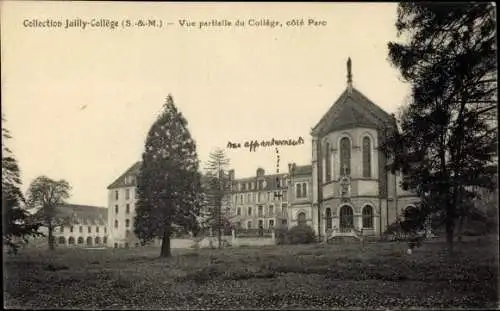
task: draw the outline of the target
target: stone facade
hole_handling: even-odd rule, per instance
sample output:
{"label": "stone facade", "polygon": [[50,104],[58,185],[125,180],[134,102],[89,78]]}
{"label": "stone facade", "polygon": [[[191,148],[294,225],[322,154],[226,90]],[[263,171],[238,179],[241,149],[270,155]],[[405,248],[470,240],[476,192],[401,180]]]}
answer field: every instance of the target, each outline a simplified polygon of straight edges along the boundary
{"label": "stone facade", "polygon": [[[311,189],[312,183],[311,166],[297,166],[291,162],[288,173],[266,175],[262,168],[258,168],[254,177],[234,179],[234,169],[229,172],[232,180],[232,187],[227,202],[230,202],[229,211],[229,219],[236,229],[258,229],[260,228],[268,230],[279,227],[287,227],[295,225],[299,222],[303,222],[312,225],[311,202]],[[296,190],[300,187],[299,194]]]}
{"label": "stone facade", "polygon": [[379,148],[391,132],[397,130],[394,117],[388,114],[352,86],[352,81],[348,81],[348,87],[311,132],[312,140],[312,170],[313,192],[312,203],[319,215],[313,218],[316,233],[324,236],[335,230],[346,231],[353,229],[362,230],[364,235],[381,235],[388,225],[396,221],[402,214],[405,208],[418,202],[418,198],[413,194],[407,192],[400,188],[401,177],[399,172],[392,173],[385,167],[391,162]]}

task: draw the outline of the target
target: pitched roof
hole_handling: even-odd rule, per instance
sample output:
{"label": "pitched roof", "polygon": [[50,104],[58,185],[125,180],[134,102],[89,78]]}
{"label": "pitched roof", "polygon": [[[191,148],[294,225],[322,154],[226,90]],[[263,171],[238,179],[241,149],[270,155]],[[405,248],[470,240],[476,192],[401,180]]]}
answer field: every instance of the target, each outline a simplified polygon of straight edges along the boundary
{"label": "pitched roof", "polygon": [[[106,225],[108,212],[107,208],[103,207],[86,205],[72,204],[63,204],[58,206],[56,210],[56,214],[55,218],[67,224],[79,223],[85,225]],[[39,217],[43,217],[40,210],[31,216],[32,220],[36,221]]]}
{"label": "pitched roof", "polygon": [[106,188],[108,189],[112,189],[124,187],[129,186],[129,187],[136,186],[136,178],[134,178],[128,183],[126,183],[126,177],[129,176],[137,176],[139,172],[142,163],[143,162],[139,161],[135,163],[128,169],[119,177],[112,183]]}
{"label": "pitched roof", "polygon": [[105,225],[107,222],[107,214],[108,210],[104,207],[91,206],[87,205],[66,204],[58,207],[58,213],[61,218],[68,218],[82,221],[82,224],[90,225],[94,224],[98,224]]}
{"label": "pitched roof", "polygon": [[340,96],[312,130],[312,135],[323,135],[335,130],[357,127],[368,127],[375,128],[392,127],[394,123],[393,117],[378,106],[356,89],[353,87],[351,93],[347,88]]}
{"label": "pitched roof", "polygon": [[300,166],[296,166],[295,168],[294,175],[295,176],[312,175],[312,165],[304,165]]}

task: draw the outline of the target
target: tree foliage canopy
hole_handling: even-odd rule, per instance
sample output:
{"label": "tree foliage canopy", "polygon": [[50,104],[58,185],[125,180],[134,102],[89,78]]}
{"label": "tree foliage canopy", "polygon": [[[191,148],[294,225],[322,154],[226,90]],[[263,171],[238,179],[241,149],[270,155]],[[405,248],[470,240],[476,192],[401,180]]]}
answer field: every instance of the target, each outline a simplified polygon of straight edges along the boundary
{"label": "tree foliage canopy", "polygon": [[405,176],[403,184],[404,188],[416,191],[422,199],[423,213],[443,211],[446,219],[448,242],[452,245],[455,220],[468,205],[463,203],[474,197],[478,187],[492,188],[496,186],[494,175],[497,167],[497,106],[496,23],[493,3],[437,3],[425,2],[419,3],[399,3],[397,26],[399,36],[406,40],[389,43],[389,56],[391,61],[400,71],[404,80],[410,83],[412,88],[411,102],[402,109],[399,116],[400,131],[390,138],[383,149],[394,157],[393,170],[401,169]]}
{"label": "tree foliage canopy", "polygon": [[[39,223],[33,223],[29,222],[29,215],[25,207],[25,199],[20,188],[22,184],[20,176],[20,168],[10,149],[6,145],[6,141],[11,138],[9,131],[2,126],[2,210],[3,244],[13,251],[17,251],[21,240],[27,242],[28,236],[37,236],[41,234],[37,232],[39,227]],[[5,120],[2,114],[2,125]]]}
{"label": "tree foliage canopy", "polygon": [[136,236],[146,243],[154,238],[163,236],[165,242],[165,232],[169,239],[173,224],[179,226],[188,231],[194,230],[197,225],[197,219],[202,202],[201,189],[201,175],[198,170],[199,166],[195,142],[191,137],[187,127],[187,121],[175,106],[172,96],[169,95],[161,113],[150,129],[146,141],[137,185],[138,197],[134,229]]}
{"label": "tree foliage canopy", "polygon": [[70,197],[71,185],[65,180],[54,180],[46,176],[40,176],[33,180],[28,189],[28,193],[27,204],[29,208],[34,210],[35,212],[31,217],[32,221],[39,223],[48,228],[48,239],[49,249],[54,249],[55,241],[53,235],[53,231],[56,226],[60,225],[58,214],[58,207],[66,203],[66,200]]}

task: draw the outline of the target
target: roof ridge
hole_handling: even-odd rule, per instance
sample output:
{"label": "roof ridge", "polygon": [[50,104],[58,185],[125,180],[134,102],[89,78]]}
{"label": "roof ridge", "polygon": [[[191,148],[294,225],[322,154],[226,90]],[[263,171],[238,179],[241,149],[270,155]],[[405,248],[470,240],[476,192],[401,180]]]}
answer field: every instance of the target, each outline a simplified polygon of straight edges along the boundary
{"label": "roof ridge", "polygon": [[119,183],[119,181],[127,175],[132,170],[137,166],[141,164],[143,162],[141,161],[136,161],[123,173],[110,184],[107,188],[108,189],[110,189],[115,188],[115,184]]}

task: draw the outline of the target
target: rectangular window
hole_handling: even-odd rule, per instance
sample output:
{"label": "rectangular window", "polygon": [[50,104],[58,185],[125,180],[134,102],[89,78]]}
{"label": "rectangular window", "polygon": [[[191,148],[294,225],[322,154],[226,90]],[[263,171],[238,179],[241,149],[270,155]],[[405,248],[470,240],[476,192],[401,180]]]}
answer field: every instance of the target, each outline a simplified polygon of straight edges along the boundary
{"label": "rectangular window", "polygon": [[130,190],[128,189],[126,189],[125,194],[125,199],[128,200],[130,199]]}
{"label": "rectangular window", "polygon": [[271,201],[271,192],[267,192],[267,201]]}
{"label": "rectangular window", "polygon": [[139,193],[136,189],[135,191],[135,198],[138,199],[139,197]]}
{"label": "rectangular window", "polygon": [[129,214],[130,212],[130,205],[128,204],[126,204],[126,213]]}
{"label": "rectangular window", "polygon": [[285,189],[282,193],[282,199],[283,201],[287,201],[287,192]]}
{"label": "rectangular window", "polygon": [[119,210],[119,209],[118,205],[115,205],[115,214],[118,214]]}
{"label": "rectangular window", "polygon": [[107,233],[107,227],[104,227],[104,233]]}
{"label": "rectangular window", "polygon": [[74,229],[74,226],[71,226],[70,228],[70,232],[73,233]]}
{"label": "rectangular window", "polygon": [[96,226],[96,233],[99,233],[99,226]]}
{"label": "rectangular window", "polygon": [[251,216],[252,214],[252,207],[248,207],[248,216]]}
{"label": "rectangular window", "polygon": [[269,216],[272,217],[274,216],[274,206],[270,205],[268,209],[269,212]]}
{"label": "rectangular window", "polygon": [[287,219],[282,219],[282,225],[287,225]]}
{"label": "rectangular window", "polygon": [[64,226],[61,226],[60,229],[60,233],[63,233],[64,231]]}
{"label": "rectangular window", "polygon": [[272,219],[270,220],[269,221],[269,228],[273,228],[274,226],[274,220]]}
{"label": "rectangular window", "polygon": [[118,200],[119,198],[119,192],[117,189],[115,192],[115,200]]}
{"label": "rectangular window", "polygon": [[244,194],[241,194],[240,197],[240,203],[243,204],[243,198],[244,200],[243,195]]}
{"label": "rectangular window", "polygon": [[262,200],[262,194],[260,191],[258,194],[258,202],[261,202]]}
{"label": "rectangular window", "polygon": [[88,233],[91,233],[91,226],[88,226]]}
{"label": "rectangular window", "polygon": [[252,228],[252,221],[248,221],[247,224],[247,228],[250,229]]}
{"label": "rectangular window", "polygon": [[259,206],[258,209],[258,217],[263,217],[263,206]]}
{"label": "rectangular window", "polygon": [[79,232],[82,233],[83,233],[83,226],[80,226],[79,228]]}

